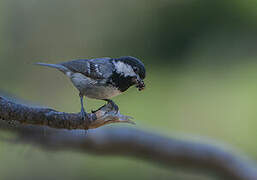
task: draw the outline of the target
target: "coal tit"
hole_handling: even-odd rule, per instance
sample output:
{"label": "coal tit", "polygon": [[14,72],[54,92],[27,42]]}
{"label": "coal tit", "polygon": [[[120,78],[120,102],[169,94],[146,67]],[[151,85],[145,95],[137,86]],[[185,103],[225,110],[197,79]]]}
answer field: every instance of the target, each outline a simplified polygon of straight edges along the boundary
{"label": "coal tit", "polygon": [[146,72],[144,65],[140,60],[134,57],[128,56],[117,58],[109,58],[109,57],[90,59],[83,59],[73,60],[57,64],[35,63],[38,65],[46,66],[58,69],[59,70],[69,77],[74,86],[79,90],[80,101],[81,105],[81,114],[84,119],[90,118],[84,109],[83,100],[84,96],[95,99],[100,99],[106,101],[111,104],[116,111],[118,111],[118,107],[110,98],[118,95],[126,91],[130,87],[134,85],[138,88],[139,91],[143,90],[145,87],[144,81]]}

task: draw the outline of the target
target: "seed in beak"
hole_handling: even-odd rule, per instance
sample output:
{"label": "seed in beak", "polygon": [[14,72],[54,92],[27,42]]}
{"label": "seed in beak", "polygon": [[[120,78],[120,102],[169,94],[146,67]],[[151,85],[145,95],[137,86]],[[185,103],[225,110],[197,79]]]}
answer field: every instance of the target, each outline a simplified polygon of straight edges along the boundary
{"label": "seed in beak", "polygon": [[139,91],[140,91],[144,90],[145,86],[145,85],[143,81],[139,81],[136,87],[137,87]]}

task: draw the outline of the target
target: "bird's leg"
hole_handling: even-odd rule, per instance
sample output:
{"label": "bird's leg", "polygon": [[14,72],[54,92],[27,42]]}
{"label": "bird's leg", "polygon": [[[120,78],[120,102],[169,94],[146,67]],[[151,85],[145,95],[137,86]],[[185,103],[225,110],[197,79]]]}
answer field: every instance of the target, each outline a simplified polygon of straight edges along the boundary
{"label": "bird's leg", "polygon": [[104,99],[102,100],[109,102],[107,103],[111,104],[113,109],[117,112],[119,111],[119,109],[118,105],[115,104],[112,100],[108,99]]}
{"label": "bird's leg", "polygon": [[85,120],[89,120],[89,117],[84,108],[83,100],[84,94],[83,96],[80,92],[79,97],[80,95],[81,109],[81,115],[84,121]]}

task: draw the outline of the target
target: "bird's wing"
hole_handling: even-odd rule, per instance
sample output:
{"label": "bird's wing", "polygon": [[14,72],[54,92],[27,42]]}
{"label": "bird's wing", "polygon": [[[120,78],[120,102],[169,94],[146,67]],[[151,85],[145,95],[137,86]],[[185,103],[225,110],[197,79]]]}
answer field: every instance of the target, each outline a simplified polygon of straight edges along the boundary
{"label": "bird's wing", "polygon": [[59,64],[69,69],[71,72],[76,73],[80,73],[86,76],[87,77],[97,80],[108,78],[112,73],[113,69],[113,66],[111,62],[110,63],[111,58],[99,58],[95,59],[81,59],[64,62]]}

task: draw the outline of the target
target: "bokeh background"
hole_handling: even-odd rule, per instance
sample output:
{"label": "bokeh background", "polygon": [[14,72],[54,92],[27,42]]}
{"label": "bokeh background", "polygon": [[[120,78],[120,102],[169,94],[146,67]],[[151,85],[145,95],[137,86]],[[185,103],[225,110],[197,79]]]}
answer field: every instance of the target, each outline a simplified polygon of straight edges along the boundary
{"label": "bokeh background", "polygon": [[[140,93],[135,88],[131,88],[127,93],[114,98],[115,102],[119,105],[122,113],[134,117],[138,128],[156,132],[164,135],[214,143],[228,144],[246,155],[253,160],[257,160],[257,44],[257,0],[186,0],[128,0],[124,1],[114,0],[105,1],[85,0],[77,0],[73,1],[65,0],[0,0],[0,90],[16,96],[38,105],[48,106],[61,111],[77,112],[81,109],[77,91],[63,74],[55,70],[34,66],[33,63],[40,61],[44,62],[55,63],[72,59],[100,57],[116,57],[127,55],[138,57],[145,63],[147,69],[146,90]],[[19,145],[0,142],[0,179],[138,179],[216,179],[215,175],[210,176],[176,169],[172,170],[154,164],[150,164],[135,158],[87,155],[73,152],[47,152],[28,145]],[[95,109],[104,103],[96,100],[87,100],[86,105],[87,110]]]}

